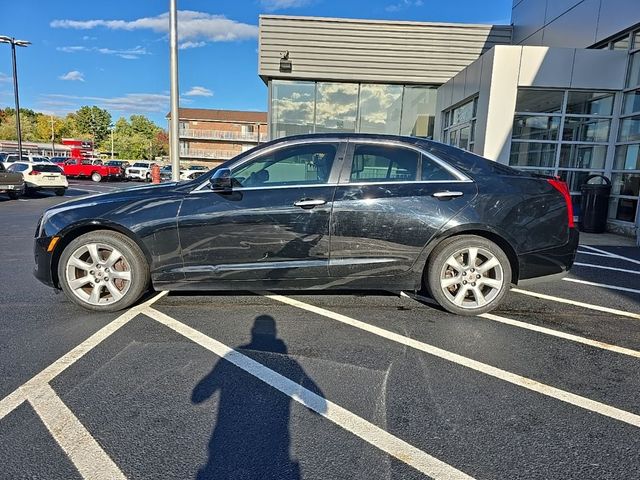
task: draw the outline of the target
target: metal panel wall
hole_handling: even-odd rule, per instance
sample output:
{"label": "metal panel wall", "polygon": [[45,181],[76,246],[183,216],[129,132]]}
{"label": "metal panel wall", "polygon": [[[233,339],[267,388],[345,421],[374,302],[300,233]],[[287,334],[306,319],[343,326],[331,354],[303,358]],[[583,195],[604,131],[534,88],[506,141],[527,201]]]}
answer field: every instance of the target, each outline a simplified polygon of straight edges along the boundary
{"label": "metal panel wall", "polygon": [[[270,78],[308,79],[334,81],[369,81],[379,83],[389,83],[442,84],[495,45],[511,43],[511,26],[503,26],[387,21],[361,20],[263,15],[260,19],[259,75],[266,81]],[[288,50],[293,69],[291,73],[280,72],[280,54]]]}

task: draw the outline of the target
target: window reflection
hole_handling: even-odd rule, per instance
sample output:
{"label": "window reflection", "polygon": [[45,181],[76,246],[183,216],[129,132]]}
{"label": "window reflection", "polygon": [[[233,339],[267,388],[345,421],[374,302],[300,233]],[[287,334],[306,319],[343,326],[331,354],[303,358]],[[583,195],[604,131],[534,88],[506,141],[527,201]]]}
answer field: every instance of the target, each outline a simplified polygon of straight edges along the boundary
{"label": "window reflection", "polygon": [[359,110],[360,114],[359,127],[359,132],[368,133],[391,134],[398,134],[400,130],[400,120],[402,105],[402,95],[403,87],[399,85],[386,85],[362,84],[360,90],[360,97]]}
{"label": "window reflection", "polygon": [[316,110],[316,132],[355,132],[357,107],[358,89],[358,84],[336,83],[317,83]]}
{"label": "window reflection", "polygon": [[433,138],[436,103],[437,89],[426,87],[411,87],[407,86],[404,90],[400,134],[404,135]]}
{"label": "window reflection", "polygon": [[271,126],[272,130],[271,134],[272,138],[278,138],[284,136],[300,134],[313,133],[314,127],[315,83],[311,82],[279,81],[272,81],[272,122]]}

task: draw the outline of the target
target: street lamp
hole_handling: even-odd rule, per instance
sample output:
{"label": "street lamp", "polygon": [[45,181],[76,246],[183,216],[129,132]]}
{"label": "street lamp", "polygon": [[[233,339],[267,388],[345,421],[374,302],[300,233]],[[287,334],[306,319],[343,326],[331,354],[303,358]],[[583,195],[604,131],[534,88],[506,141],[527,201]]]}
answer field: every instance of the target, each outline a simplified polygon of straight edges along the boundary
{"label": "street lamp", "polygon": [[169,0],[169,7],[170,55],[170,127],[169,132],[170,146],[169,150],[172,168],[172,181],[179,181],[180,160],[179,143],[179,101],[178,78],[178,43],[177,20],[177,0]]}
{"label": "street lamp", "polygon": [[0,43],[7,43],[11,45],[12,52],[13,79],[15,100],[16,120],[16,126],[18,146],[18,151],[19,159],[22,159],[22,148],[21,133],[20,114],[19,99],[17,75],[15,46],[26,47],[32,43],[24,40],[16,40],[15,38],[6,36],[0,36]]}

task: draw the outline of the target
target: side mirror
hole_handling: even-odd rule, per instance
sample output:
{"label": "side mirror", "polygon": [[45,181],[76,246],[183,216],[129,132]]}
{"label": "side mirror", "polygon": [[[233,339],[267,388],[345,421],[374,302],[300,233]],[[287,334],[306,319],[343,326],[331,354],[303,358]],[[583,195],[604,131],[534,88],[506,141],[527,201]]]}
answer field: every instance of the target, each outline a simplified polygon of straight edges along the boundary
{"label": "side mirror", "polygon": [[231,170],[227,168],[223,168],[217,170],[212,176],[209,181],[211,190],[217,193],[232,193],[232,183]]}

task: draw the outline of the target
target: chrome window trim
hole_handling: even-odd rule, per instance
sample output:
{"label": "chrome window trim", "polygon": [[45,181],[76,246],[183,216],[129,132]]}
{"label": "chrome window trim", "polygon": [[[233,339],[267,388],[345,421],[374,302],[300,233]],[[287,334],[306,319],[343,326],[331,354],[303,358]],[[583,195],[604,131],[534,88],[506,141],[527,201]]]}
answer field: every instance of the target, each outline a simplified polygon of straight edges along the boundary
{"label": "chrome window trim", "polygon": [[[287,188],[310,188],[354,185],[358,186],[392,184],[431,184],[454,183],[473,183],[473,180],[431,153],[415,145],[405,143],[401,141],[385,139],[375,139],[354,136],[341,138],[337,137],[328,137],[304,139],[283,142],[255,152],[231,164],[228,168],[232,170],[254,159],[255,157],[270,153],[279,149],[302,144],[319,143],[340,143],[344,142],[401,147],[416,151],[427,157],[452,174],[456,178],[449,180],[420,180],[398,181],[360,182],[284,185],[260,187],[242,187],[234,188],[233,191],[269,190]],[[189,193],[191,194],[205,192],[213,193],[210,189],[206,188],[209,182],[209,176],[205,181]]]}

